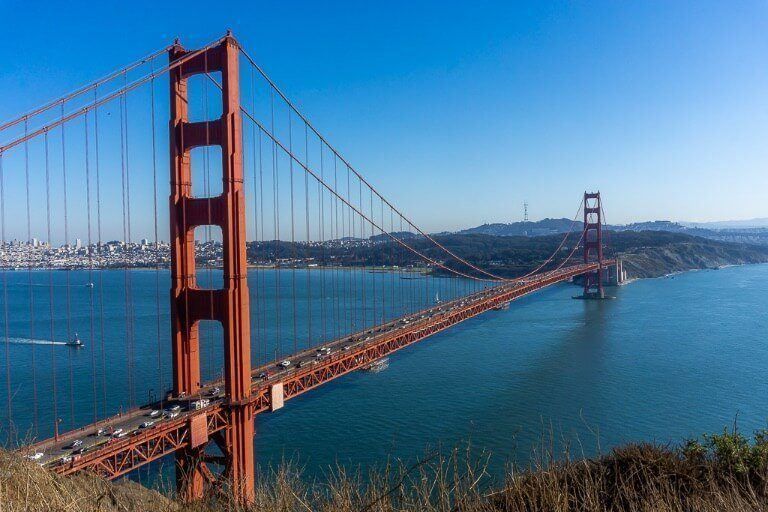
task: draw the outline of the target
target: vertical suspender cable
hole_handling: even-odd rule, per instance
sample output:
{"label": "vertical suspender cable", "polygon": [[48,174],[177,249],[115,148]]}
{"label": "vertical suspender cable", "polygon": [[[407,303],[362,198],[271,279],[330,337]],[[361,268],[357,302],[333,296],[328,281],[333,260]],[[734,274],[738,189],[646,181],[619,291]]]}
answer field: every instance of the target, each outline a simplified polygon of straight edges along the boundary
{"label": "vertical suspender cable", "polygon": [[[259,144],[257,149],[257,128],[255,124],[251,122],[252,128],[252,150],[253,154],[252,163],[254,209],[253,207],[254,220],[254,248],[259,249],[259,217],[258,210],[260,203],[257,186],[258,182],[257,177],[257,157],[260,163],[261,156],[260,151],[261,145]],[[256,282],[255,287],[255,304],[252,308],[255,312],[255,330],[256,346],[255,355],[257,363],[256,366],[261,365],[261,318],[260,307],[261,295],[259,287],[260,277],[261,272],[258,265],[254,272]],[[255,71],[251,66],[251,107],[255,112]],[[254,251],[254,257],[258,258],[258,251]],[[259,130],[259,140],[261,135]]]}
{"label": "vertical suspender cable", "polygon": [[[335,339],[340,339],[340,322],[339,299],[338,272],[337,260],[334,260],[332,278],[333,276],[334,304],[335,332]],[[334,195],[332,204],[334,211],[333,210],[332,227],[332,232],[331,237],[335,244],[338,240],[339,236],[338,231],[338,198]],[[337,180],[337,158],[334,154],[334,191],[338,191]]]}
{"label": "vertical suspender cable", "polygon": [[[348,272],[342,272],[342,279],[343,281],[341,286],[343,294],[343,303],[344,305],[343,320],[345,330],[348,323],[347,318],[349,310],[349,302],[351,294],[351,289],[347,289],[348,280],[347,279]],[[348,234],[346,230],[345,211],[345,206],[342,204],[341,219],[341,239],[339,245],[340,249],[340,257],[343,257],[343,251],[347,249],[343,241],[346,241]],[[349,198],[349,194],[347,189],[347,198]],[[342,265],[341,261],[336,264]],[[352,334],[351,329],[348,334]]]}
{"label": "vertical suspender cable", "polygon": [[[37,249],[32,246],[31,219],[30,185],[29,176],[29,154],[28,141],[25,141],[24,146],[25,177],[26,195],[27,237],[27,246],[31,252]],[[33,399],[33,435],[36,437],[38,433],[38,407],[37,390],[36,367],[36,353],[35,344],[31,345],[31,368]],[[33,275],[33,258],[29,258],[28,273],[29,303],[29,335],[30,339],[35,339],[35,317],[34,298]],[[24,125],[25,136],[28,135],[28,122],[25,118]]]}
{"label": "vertical suspender cable", "polygon": [[[349,295],[347,299],[349,304],[350,314],[350,334],[355,333],[355,322],[356,300],[356,286],[353,286],[354,281],[354,271],[351,267],[348,272]],[[347,221],[348,236],[353,242],[349,247],[351,251],[355,251],[358,245],[354,243],[354,228],[352,221],[352,210],[344,205],[348,213],[347,215],[348,223]],[[350,184],[350,174],[349,167],[345,165],[347,181],[347,197],[351,204],[352,199]],[[354,253],[349,257],[354,259]],[[354,261],[350,261],[350,265],[354,264]]]}
{"label": "vertical suspender cable", "polygon": [[[89,139],[89,135],[88,112],[84,116],[85,165],[86,177],[86,206],[87,228],[88,275],[89,309],[90,333],[90,341],[93,345],[95,338],[94,297],[94,293],[92,285],[93,281],[93,254],[92,241],[91,218],[91,201]],[[95,349],[93,346],[89,348],[91,356],[92,389],[93,399],[93,422],[97,421],[98,417],[97,384],[97,377],[95,353]]]}
{"label": "vertical suspender cable", "polygon": [[[398,315],[397,309],[395,306],[396,302],[395,297],[395,288],[396,284],[394,267],[395,265],[394,251],[395,247],[393,242],[390,242],[390,249],[389,263],[390,267],[390,292],[391,297],[390,308],[390,317],[393,318]],[[390,232],[394,232],[394,216],[393,211],[390,207]]]}
{"label": "vertical suspender cable", "polygon": [[[367,303],[366,296],[365,269],[367,264],[363,260],[361,268],[361,283],[362,303],[361,307],[362,319],[361,327],[366,330],[368,326],[366,316]],[[358,178],[359,185],[358,188],[359,212],[363,212],[362,180]],[[361,216],[360,223],[361,242],[365,245],[365,232],[363,224],[364,220]]]}
{"label": "vertical suspender cable", "polygon": [[[3,275],[4,318],[5,350],[5,360],[7,404],[7,410],[9,437],[8,442],[12,439],[13,423],[13,417],[11,395],[11,385],[9,327],[8,299],[7,286],[7,269],[3,268]],[[4,251],[6,247],[5,212],[5,187],[3,163],[3,154],[0,152],[0,227],[2,246]]]}
{"label": "vertical suspender cable", "polygon": [[[129,120],[128,115],[129,111],[128,106],[128,93],[124,94],[124,109],[125,113],[124,117],[125,129],[125,159],[127,222],[127,246],[129,254],[133,253],[132,240],[131,192],[130,183]],[[130,361],[131,369],[130,406],[136,405],[135,396],[135,389],[136,385],[135,378],[135,313],[132,293],[133,277],[132,271],[129,268],[126,275],[128,279],[127,284],[129,314],[127,320],[129,327]],[[127,74],[124,74],[124,78],[127,83]]]}
{"label": "vertical suspender cable", "polygon": [[[272,146],[272,169],[273,203],[274,240],[276,264],[275,267],[275,308],[276,312],[275,316],[276,326],[276,343],[275,347],[276,359],[278,359],[282,356],[281,323],[280,314],[281,310],[280,295],[280,285],[281,269],[279,263],[280,250],[279,193],[279,181],[277,157],[277,145],[273,139]],[[275,134],[274,91],[271,94],[271,131]]]}
{"label": "vertical suspender cable", "polygon": [[[318,182],[318,224],[320,244],[321,262],[320,284],[321,322],[322,341],[324,344],[327,340],[326,329],[326,310],[325,300],[326,296],[325,287],[326,262],[325,251],[325,238],[324,191],[320,182]],[[324,180],[324,154],[322,142],[320,144],[320,164],[321,176]]]}
{"label": "vertical suspender cable", "polygon": [[[259,208],[261,235],[261,243],[263,248],[266,243],[266,238],[264,214],[263,174],[263,158],[262,133],[260,129],[259,134]],[[263,337],[262,335],[264,362],[266,363],[269,359],[267,352],[268,348],[266,312],[267,304],[265,293],[266,291],[266,276],[262,270],[261,287],[261,295],[263,299],[261,302],[262,310],[261,318],[262,318]]]}
{"label": "vertical suspender cable", "polygon": [[101,228],[101,201],[99,145],[98,104],[98,90],[94,87],[94,151],[96,179],[96,205],[97,227],[97,252],[99,260],[99,300],[100,340],[102,387],[102,399],[103,415],[107,416],[106,360],[105,343],[104,300],[104,279],[102,235]]}
{"label": "vertical suspender cable", "polygon": [[[399,302],[400,306],[398,309],[398,315],[402,316],[407,309],[404,297],[404,289],[405,283],[403,271],[404,262],[403,259],[403,248],[399,246],[395,248],[398,252],[398,256],[399,278]],[[404,236],[401,216],[399,216],[399,232],[401,237]]]}
{"label": "vertical suspender cable", "polygon": [[[311,248],[310,219],[309,176],[305,170],[304,175],[305,211],[306,246],[307,256],[309,256]],[[312,348],[312,286],[311,273],[308,267],[306,272],[307,292],[307,316],[308,320],[307,335],[307,346]],[[305,151],[305,166],[309,168],[309,158],[308,129],[306,123],[304,125]]]}
{"label": "vertical suspender cable", "polygon": [[[373,318],[372,327],[378,325],[378,321],[376,304],[377,300],[376,289],[376,274],[371,272],[372,290],[371,294],[372,296],[372,312]],[[373,191],[369,188],[370,195],[369,202],[370,219],[373,221],[371,225],[371,244],[374,248],[376,243],[375,234],[375,227],[373,222],[375,222],[375,216],[373,206]],[[375,250],[372,254],[373,268],[375,269],[376,260],[374,256]]]}
{"label": "vertical suspender cable", "polygon": [[[155,299],[157,356],[158,388],[158,392],[160,403],[160,408],[162,409],[165,396],[164,387],[162,356],[161,329],[160,286],[160,263],[159,259],[160,255],[158,234],[157,167],[157,162],[156,157],[157,151],[155,101],[155,81],[153,77],[150,81],[150,115],[152,146],[153,201],[153,226],[155,257]],[[154,59],[150,61],[151,71],[154,75]]]}
{"label": "vertical suspender cable", "polygon": [[[382,309],[382,323],[385,323],[387,317],[386,312],[386,290],[385,286],[386,280],[384,274],[381,274],[382,278],[381,286],[382,298],[382,303],[381,301]],[[391,243],[384,236],[384,229],[385,224],[384,211],[384,205],[383,201],[380,201],[381,224],[380,225],[381,227],[382,243]],[[384,260],[385,258],[385,254],[386,246],[383,246],[381,251],[382,259],[382,266],[386,267]]]}
{"label": "vertical suspender cable", "polygon": [[[290,193],[291,217],[291,240],[292,254],[291,275],[292,287],[293,329],[293,352],[295,355],[298,351],[296,294],[296,261],[297,257],[296,252],[294,198],[294,180],[293,159],[289,157]],[[290,153],[293,154],[292,143],[292,118],[291,111],[288,109],[289,149]]]}
{"label": "vertical suspender cable", "polygon": [[[65,124],[61,124],[62,163],[63,191],[64,223],[64,233],[65,245],[69,251],[70,245],[68,227],[68,196],[66,160]],[[69,380],[70,420],[70,427],[74,428],[75,424],[74,415],[74,388],[73,365],[72,353],[68,350]],[[71,301],[70,278],[70,271],[68,267],[65,270],[66,294],[66,311],[67,317],[66,321],[68,341],[72,339],[71,320]],[[62,120],[65,116],[64,103],[61,104],[61,114]]]}
{"label": "vertical suspender cable", "polygon": [[122,206],[123,251],[124,291],[125,315],[125,331],[128,392],[128,400],[129,406],[133,405],[132,359],[132,355],[130,339],[130,325],[129,318],[130,314],[129,297],[129,283],[128,256],[127,205],[126,190],[127,190],[125,134],[125,96],[121,94],[119,100],[119,104],[121,170]]}
{"label": "vertical suspender cable", "polygon": [[[46,189],[46,208],[47,230],[47,237],[49,250],[53,248],[53,243],[51,233],[51,212],[50,189],[50,170],[49,147],[49,139],[47,131],[44,136],[45,167]],[[57,432],[59,419],[58,416],[57,391],[56,358],[55,346],[52,342],[51,347],[51,372],[52,390],[51,397],[52,401],[53,423],[54,432]],[[54,305],[53,282],[53,271],[52,262],[48,262],[49,294],[50,340],[55,342],[55,328]]]}

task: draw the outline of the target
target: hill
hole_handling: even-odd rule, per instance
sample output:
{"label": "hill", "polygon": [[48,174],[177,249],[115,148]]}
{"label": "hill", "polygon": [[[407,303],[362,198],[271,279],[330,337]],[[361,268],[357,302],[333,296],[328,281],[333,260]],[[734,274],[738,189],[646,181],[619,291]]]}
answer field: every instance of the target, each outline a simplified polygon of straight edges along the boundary
{"label": "hill", "polygon": [[[682,233],[663,231],[606,231],[605,236],[609,255],[615,254],[624,258],[629,278],[657,277],[674,272],[694,269],[713,268],[728,265],[768,262],[768,246],[761,246],[718,241]],[[279,241],[248,243],[249,262],[256,264],[279,264],[285,266],[304,266],[310,264],[321,266],[399,266],[423,266],[422,258],[391,241],[380,239],[375,240],[333,241],[322,244],[295,244]],[[563,240],[563,234],[532,237],[524,236],[502,236],[482,234],[444,234],[433,237],[442,245],[462,258],[497,275],[508,277],[523,275],[548,258]],[[447,257],[445,252],[426,239],[412,237],[408,243],[417,251],[458,271],[471,272],[468,268]],[[578,238],[574,232],[548,268],[557,265],[570,254]],[[434,274],[447,273],[439,268],[432,268]],[[575,253],[574,262],[579,259]]]}
{"label": "hill", "polygon": [[[719,241],[746,243],[758,245],[768,245],[768,228],[766,219],[754,219],[750,221],[730,221],[703,223],[681,223],[663,220],[631,223],[624,225],[606,225],[605,229],[618,232],[633,231],[637,232],[648,231],[661,231],[686,234]],[[455,234],[482,234],[498,236],[542,236],[567,232],[571,228],[573,221],[569,219],[547,219],[539,221],[486,224],[456,232]]]}

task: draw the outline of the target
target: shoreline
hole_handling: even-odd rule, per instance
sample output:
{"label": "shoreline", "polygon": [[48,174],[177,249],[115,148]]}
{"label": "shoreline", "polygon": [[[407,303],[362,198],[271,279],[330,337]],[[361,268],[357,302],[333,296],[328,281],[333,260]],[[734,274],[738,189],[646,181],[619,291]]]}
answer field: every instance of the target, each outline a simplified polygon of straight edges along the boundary
{"label": "shoreline", "polygon": [[[422,276],[449,277],[441,274],[436,274],[429,268],[399,268],[376,266],[317,266],[285,267],[270,265],[248,264],[247,270],[280,270],[289,271],[294,270],[317,271],[365,271],[369,273],[399,273]],[[134,267],[101,267],[97,268],[75,267],[0,267],[0,272],[58,272],[75,271],[90,272],[113,271],[141,271],[145,272],[158,271],[170,271],[170,267],[166,266],[158,267],[142,266]],[[656,276],[640,277],[630,277],[617,286],[624,286],[639,280],[671,278],[684,273],[704,271],[715,271],[735,267],[740,267],[750,265],[768,265],[768,262],[757,262],[753,263],[735,263],[725,264],[715,267],[698,267],[674,271]],[[223,267],[214,267],[200,266],[197,270],[213,270],[222,271]]]}

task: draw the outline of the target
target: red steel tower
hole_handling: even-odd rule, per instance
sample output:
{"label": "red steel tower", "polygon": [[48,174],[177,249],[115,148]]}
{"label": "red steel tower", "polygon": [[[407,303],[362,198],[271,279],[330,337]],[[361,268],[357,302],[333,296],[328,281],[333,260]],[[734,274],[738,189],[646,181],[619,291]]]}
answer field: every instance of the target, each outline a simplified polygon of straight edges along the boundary
{"label": "red steel tower", "polygon": [[[171,318],[173,365],[173,391],[176,396],[189,396],[198,393],[201,385],[198,326],[201,320],[219,321],[223,327],[224,359],[224,377],[227,402],[228,428],[220,435],[212,438],[223,454],[223,458],[206,455],[205,450],[209,442],[205,415],[196,416],[191,422],[189,448],[177,453],[177,482],[181,495],[188,500],[202,497],[205,484],[217,480],[205,463],[223,460],[224,472],[237,499],[242,502],[250,501],[253,495],[254,477],[254,414],[249,402],[251,362],[249,304],[245,236],[245,204],[242,161],[242,124],[239,88],[239,51],[237,42],[229,33],[219,44],[196,52],[186,51],[178,42],[168,51],[171,62],[187,57],[182,64],[172,69],[170,77],[170,129],[171,181],[170,211],[171,259]],[[195,226],[215,225],[221,227],[223,251],[223,289],[202,289],[197,286],[195,262]],[[188,115],[188,80],[191,75],[221,73],[222,116],[218,119],[190,123]],[[215,197],[192,197],[191,149],[199,146],[220,146],[222,155],[222,194]]]}
{"label": "red steel tower", "polygon": [[600,191],[592,193],[584,192],[584,240],[583,244],[584,254],[584,263],[598,262],[598,267],[596,271],[584,274],[584,288],[583,297],[588,298],[604,298],[603,279],[603,255],[602,232],[602,210],[600,196]]}

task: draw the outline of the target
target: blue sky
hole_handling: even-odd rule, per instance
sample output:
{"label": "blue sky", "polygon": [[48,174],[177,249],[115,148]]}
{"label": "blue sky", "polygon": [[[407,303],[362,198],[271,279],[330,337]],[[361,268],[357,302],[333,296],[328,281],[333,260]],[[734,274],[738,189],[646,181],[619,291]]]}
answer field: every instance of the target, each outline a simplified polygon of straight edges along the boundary
{"label": "blue sky", "polygon": [[0,119],[6,119],[106,73],[170,42],[177,34],[189,48],[215,38],[229,28],[336,147],[388,197],[426,229],[433,231],[521,219],[523,201],[528,201],[531,218],[573,216],[584,189],[601,189],[609,222],[661,219],[700,221],[768,217],[768,3],[763,1],[525,2],[174,2],[21,2],[0,0]]}

